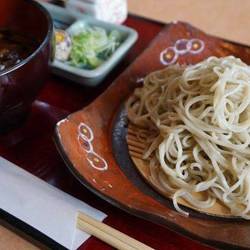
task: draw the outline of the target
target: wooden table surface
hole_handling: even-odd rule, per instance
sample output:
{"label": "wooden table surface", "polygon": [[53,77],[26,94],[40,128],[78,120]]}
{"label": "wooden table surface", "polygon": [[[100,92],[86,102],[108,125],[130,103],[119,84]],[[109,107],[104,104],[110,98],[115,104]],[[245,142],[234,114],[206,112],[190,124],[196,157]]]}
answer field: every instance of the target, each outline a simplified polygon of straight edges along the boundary
{"label": "wooden table surface", "polygon": [[159,20],[165,22],[170,22],[175,20],[188,22],[197,27],[210,34],[245,44],[250,44],[250,33],[248,29],[250,26],[250,20],[249,16],[250,10],[250,1],[248,0],[205,0],[143,0],[143,2],[136,0],[128,0],[130,12],[156,20]]}
{"label": "wooden table surface", "polygon": [[[250,44],[250,34],[246,32],[246,28],[250,22],[249,14],[250,8],[250,1],[246,0],[241,0],[240,5],[237,0],[212,0],[208,1],[202,0],[143,0],[143,7],[141,1],[133,0],[129,0],[129,8],[130,12],[166,22],[174,20],[182,20],[189,21],[196,26],[201,28],[209,33]],[[133,18],[129,18],[126,24],[137,29],[140,35],[140,39],[135,48],[126,58],[120,67],[116,68],[116,72],[110,76],[106,80],[104,85],[96,90],[96,94],[91,96],[91,98],[86,97],[92,90],[87,90],[58,78],[51,76],[41,94],[39,98],[40,102],[36,103],[33,108],[34,117],[29,119],[36,119],[37,113],[40,116],[48,112],[50,121],[46,128],[51,130],[57,120],[69,113],[74,111],[85,105],[106,88],[110,83],[144,48],[157,33],[161,29],[161,25],[148,22],[143,23],[140,19]],[[136,238],[145,242],[158,249],[181,249],[184,247],[187,249],[209,249],[205,247],[167,230],[127,215],[120,211],[106,204],[104,206],[107,211],[116,212],[116,216],[109,216],[107,223],[118,228]],[[41,245],[37,246],[33,240],[29,240],[12,229],[7,229],[4,223],[0,221],[0,249],[37,249],[42,247]],[[59,177],[68,179],[72,188],[66,191],[75,195],[80,198],[83,197],[73,190],[82,188],[72,177],[68,177],[69,173],[65,170],[53,169],[60,172]],[[91,238],[81,249],[111,249],[111,248],[95,239]],[[15,156],[7,150],[0,147],[0,154],[20,165],[25,164],[20,156]],[[93,195],[86,190],[84,192],[84,200],[93,199]],[[103,203],[97,198],[97,202],[89,201],[93,205],[103,207]],[[65,93],[72,96],[72,100],[64,101]],[[48,172],[42,178],[53,184],[55,184],[48,177]],[[161,245],[160,238],[169,240],[167,244]],[[48,106],[46,111],[41,106],[45,102]],[[62,165],[59,155],[55,160]],[[57,93],[57,91],[63,93],[56,96],[52,93]],[[66,189],[64,185],[59,188]],[[52,157],[48,153],[46,157]],[[143,31],[146,26],[147,32]],[[139,228],[134,228],[137,224]],[[28,152],[22,152],[27,154],[28,158]],[[80,97],[85,94],[84,98]]]}

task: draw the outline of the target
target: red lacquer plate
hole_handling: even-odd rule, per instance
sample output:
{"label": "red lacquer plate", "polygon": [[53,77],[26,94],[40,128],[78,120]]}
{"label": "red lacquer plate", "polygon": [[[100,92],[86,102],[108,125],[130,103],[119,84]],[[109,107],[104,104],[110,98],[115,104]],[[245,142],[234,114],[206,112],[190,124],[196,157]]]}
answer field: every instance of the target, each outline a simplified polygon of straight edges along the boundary
{"label": "red lacquer plate", "polygon": [[56,129],[56,140],[58,148],[63,158],[72,172],[79,180],[85,186],[102,198],[114,205],[132,214],[146,219],[213,246],[237,248],[239,247],[250,248],[250,222],[237,219],[216,217],[190,210],[190,217],[185,217],[175,211],[170,200],[164,198],[150,187],[142,178],[137,171],[130,158],[126,141],[127,121],[123,105],[127,98],[140,83],[144,76],[153,71],[160,69],[177,62],[184,64],[194,64],[210,56],[220,56],[235,55],[250,65],[250,48],[239,44],[226,41],[206,34],[186,23],[177,22],[166,26],[153,41],[149,47],[134,62],[107,90],[92,103],[84,109],[72,114],[66,119],[59,122]]}

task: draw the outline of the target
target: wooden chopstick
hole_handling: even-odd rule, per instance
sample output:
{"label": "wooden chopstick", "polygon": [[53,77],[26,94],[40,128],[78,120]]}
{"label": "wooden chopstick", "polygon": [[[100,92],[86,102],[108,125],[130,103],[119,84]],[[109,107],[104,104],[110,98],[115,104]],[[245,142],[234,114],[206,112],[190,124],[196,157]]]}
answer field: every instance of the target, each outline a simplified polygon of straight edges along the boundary
{"label": "wooden chopstick", "polygon": [[91,235],[96,237],[97,238],[118,249],[125,250],[152,250],[154,249],[140,242],[121,232],[101,222],[100,222],[93,218],[81,212],[78,213],[77,224],[78,228]]}

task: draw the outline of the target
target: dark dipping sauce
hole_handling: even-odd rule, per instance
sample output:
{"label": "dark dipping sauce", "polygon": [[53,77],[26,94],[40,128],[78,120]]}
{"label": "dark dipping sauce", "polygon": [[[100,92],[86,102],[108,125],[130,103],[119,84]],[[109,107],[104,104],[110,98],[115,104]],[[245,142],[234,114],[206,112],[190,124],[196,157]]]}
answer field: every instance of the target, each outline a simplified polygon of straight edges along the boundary
{"label": "dark dipping sauce", "polygon": [[17,64],[27,57],[32,54],[33,51],[37,48],[38,44],[34,39],[30,37],[11,30],[6,30],[0,29],[0,72]]}

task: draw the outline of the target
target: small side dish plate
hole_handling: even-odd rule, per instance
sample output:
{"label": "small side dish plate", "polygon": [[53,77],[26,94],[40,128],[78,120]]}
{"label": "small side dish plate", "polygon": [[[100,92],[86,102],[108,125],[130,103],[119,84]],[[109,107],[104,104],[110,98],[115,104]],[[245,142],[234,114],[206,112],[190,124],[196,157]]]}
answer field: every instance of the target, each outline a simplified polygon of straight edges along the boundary
{"label": "small side dish plate", "polygon": [[69,13],[64,9],[60,7],[55,6],[51,6],[51,4],[46,4],[45,6],[49,11],[54,21],[55,27],[63,29],[70,33],[77,33],[77,30],[81,30],[81,27],[85,26],[96,27],[100,27],[104,29],[108,32],[114,30],[118,31],[121,35],[121,43],[111,56],[103,63],[95,69],[89,70],[75,67],[63,62],[56,60],[51,64],[51,68],[53,73],[60,76],[83,85],[91,86],[95,86],[99,84],[107,75],[121,60],[126,54],[136,41],[138,37],[137,32],[133,29],[130,28],[123,25],[114,24],[100,21],[89,16],[81,14],[82,15],[76,14],[74,15]]}
{"label": "small side dish plate", "polygon": [[194,64],[210,56],[220,56],[234,55],[250,65],[250,48],[246,46],[216,38],[206,34],[186,23],[178,22],[166,26],[145,51],[135,61],[111,86],[108,90],[87,107],[71,115],[57,124],[56,131],[56,139],[59,150],[68,167],[81,183],[96,194],[112,204],[130,213],[166,227],[210,245],[225,248],[250,248],[250,222],[236,218],[228,218],[210,215],[189,209],[190,217],[184,217],[173,208],[172,201],[163,197],[148,185],[138,172],[129,155],[126,139],[127,131],[127,120],[124,108],[124,103],[128,97],[148,73],[178,62],[182,64]]}

